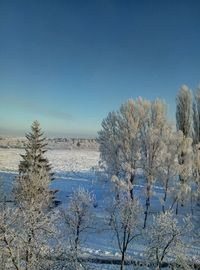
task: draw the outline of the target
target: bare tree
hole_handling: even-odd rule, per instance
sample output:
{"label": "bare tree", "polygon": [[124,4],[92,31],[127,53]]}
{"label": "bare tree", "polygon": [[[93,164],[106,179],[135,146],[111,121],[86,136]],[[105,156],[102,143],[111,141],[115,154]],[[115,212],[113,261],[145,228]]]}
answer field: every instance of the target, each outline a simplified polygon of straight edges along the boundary
{"label": "bare tree", "polygon": [[123,270],[124,268],[125,260],[128,249],[136,238],[140,236],[141,232],[140,230],[141,228],[140,219],[139,217],[141,213],[141,209],[138,201],[134,199],[131,199],[127,192],[126,192],[122,194],[121,195],[119,200],[113,200],[113,202],[108,209],[109,226],[112,230],[114,234],[119,249],[121,254],[121,262],[120,269]]}

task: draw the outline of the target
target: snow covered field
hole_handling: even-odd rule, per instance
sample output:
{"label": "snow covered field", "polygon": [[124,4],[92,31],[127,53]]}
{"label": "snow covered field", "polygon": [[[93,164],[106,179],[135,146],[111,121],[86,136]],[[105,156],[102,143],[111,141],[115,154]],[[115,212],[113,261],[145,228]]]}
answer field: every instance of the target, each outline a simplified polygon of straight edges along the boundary
{"label": "snow covered field", "polygon": [[[53,172],[75,172],[90,171],[93,167],[98,165],[99,157],[99,152],[90,150],[49,150],[46,154],[49,160],[52,165]],[[12,148],[8,149],[0,148],[0,171],[17,171],[20,159],[21,159],[20,154],[24,153],[24,149],[18,149]]]}
{"label": "snow covered field", "polygon": [[[120,255],[115,242],[111,237],[111,233],[105,227],[105,219],[106,215],[105,210],[106,201],[110,196],[110,185],[105,181],[100,181],[95,173],[95,169],[99,161],[99,152],[95,151],[83,150],[48,150],[47,156],[52,165],[52,168],[55,173],[55,179],[51,185],[51,189],[58,189],[59,191],[57,194],[58,199],[62,201],[62,207],[66,207],[69,196],[73,190],[80,186],[86,188],[94,194],[97,206],[95,209],[97,229],[89,234],[85,243],[85,249],[89,255],[90,254],[97,256],[115,258]],[[17,172],[18,166],[20,159],[20,154],[23,154],[24,150],[20,149],[0,149],[0,176],[6,183],[7,187],[11,187],[13,179]],[[159,199],[163,196],[163,189],[159,186],[155,186],[154,189],[157,195],[152,197],[152,206],[151,211],[154,213],[161,210]],[[132,256],[138,259],[142,259],[145,246],[145,243],[139,241],[133,244],[132,248],[129,251]],[[144,190],[142,176],[135,187],[135,192],[140,199],[143,204],[144,202]],[[199,247],[194,247],[189,251],[192,257],[195,253],[200,255],[200,251]],[[97,269],[117,269],[117,266],[108,266],[108,268],[103,267]],[[129,269],[133,269],[131,265]]]}

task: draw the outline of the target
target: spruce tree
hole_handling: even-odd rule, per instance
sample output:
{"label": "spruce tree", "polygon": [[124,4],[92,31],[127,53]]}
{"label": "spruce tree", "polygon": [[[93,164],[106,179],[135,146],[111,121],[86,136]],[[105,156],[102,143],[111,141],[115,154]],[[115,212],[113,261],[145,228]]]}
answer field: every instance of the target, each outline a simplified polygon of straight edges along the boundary
{"label": "spruce tree", "polygon": [[[17,203],[26,208],[29,203],[33,203],[37,204],[43,196],[45,204],[49,204],[52,196],[49,196],[48,184],[53,180],[53,175],[51,172],[51,168],[47,158],[44,155],[46,151],[45,148],[48,145],[45,143],[45,139],[41,130],[39,122],[35,120],[31,127],[31,132],[26,134],[27,142],[25,145],[25,154],[21,155],[22,159],[19,165],[19,175],[16,180],[16,187],[14,191]],[[45,198],[49,199],[45,202]]]}
{"label": "spruce tree", "polygon": [[24,265],[23,269],[27,270],[34,269],[39,269],[38,265],[41,261],[41,251],[43,247],[43,243],[47,243],[48,239],[48,235],[51,235],[51,231],[53,215],[49,209],[52,205],[53,194],[49,189],[49,183],[51,182],[52,178],[51,168],[47,158],[44,155],[46,151],[45,148],[47,145],[39,124],[36,120],[31,127],[31,132],[26,135],[27,141],[25,145],[25,154],[20,156],[23,158],[19,165],[19,174],[16,178],[16,186],[14,190],[15,199],[18,207],[18,215],[20,218],[16,226],[16,234],[21,236],[21,250],[23,250],[22,260]]}
{"label": "spruce tree", "polygon": [[26,134],[27,142],[25,146],[25,154],[20,156],[24,159],[20,162],[19,167],[19,173],[21,174],[25,174],[29,172],[30,171],[38,173],[41,168],[45,169],[48,174],[49,172],[49,176],[52,181],[52,174],[50,173],[51,169],[47,158],[44,157],[44,154],[46,151],[45,147],[47,146],[47,143],[45,143],[46,138],[44,137],[43,136],[43,132],[41,132],[41,130],[40,125],[38,121],[34,121],[31,127],[31,131],[33,131]]}

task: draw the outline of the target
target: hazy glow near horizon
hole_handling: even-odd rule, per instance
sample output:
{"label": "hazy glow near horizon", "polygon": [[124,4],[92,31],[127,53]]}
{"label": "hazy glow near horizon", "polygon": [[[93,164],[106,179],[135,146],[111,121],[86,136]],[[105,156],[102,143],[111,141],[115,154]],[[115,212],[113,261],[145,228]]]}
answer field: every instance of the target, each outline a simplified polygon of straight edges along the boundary
{"label": "hazy glow near horizon", "polygon": [[0,120],[0,126],[1,134],[16,135],[22,135],[28,130],[33,120],[38,119],[46,133],[53,136],[95,136],[100,127],[101,122],[108,112],[117,109],[121,103],[130,98],[144,97],[152,100],[158,97],[166,100],[170,108],[170,117],[173,118],[175,110],[175,94],[183,83],[195,90],[200,82],[200,37],[200,21],[199,16],[200,2],[196,0],[169,1],[127,0],[105,0],[47,1],[1,0],[0,5]]}

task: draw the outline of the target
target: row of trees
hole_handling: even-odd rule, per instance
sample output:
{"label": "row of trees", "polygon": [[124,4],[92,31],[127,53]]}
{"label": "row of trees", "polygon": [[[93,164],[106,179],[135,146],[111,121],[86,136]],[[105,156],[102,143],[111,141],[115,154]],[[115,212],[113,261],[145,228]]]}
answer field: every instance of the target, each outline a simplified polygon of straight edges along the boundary
{"label": "row of trees", "polygon": [[118,111],[109,113],[102,123],[102,129],[99,133],[99,140],[102,165],[108,176],[114,182],[116,189],[122,186],[127,189],[132,199],[133,199],[135,181],[138,169],[142,170],[145,180],[145,195],[146,199],[145,206],[144,229],[146,227],[152,193],[152,188],[156,181],[160,183],[163,187],[164,191],[162,202],[162,207],[163,213],[166,209],[166,202],[170,192],[172,205],[168,209],[176,208],[176,213],[178,213],[179,202],[183,206],[186,200],[190,200],[191,204],[191,210],[193,213],[193,204],[199,196],[200,181],[199,180],[199,168],[200,170],[199,155],[200,151],[199,142],[200,112],[198,108],[200,108],[200,88],[198,90],[192,107],[192,95],[190,90],[184,85],[180,90],[177,96],[177,110],[176,114],[177,124],[177,131],[175,131],[167,119],[166,112],[166,105],[163,101],[158,99],[151,102],[140,98],[135,101],[131,99],[122,105]]}
{"label": "row of trees", "polygon": [[[81,260],[81,248],[84,240],[90,232],[95,230],[94,197],[87,190],[80,188],[72,193],[67,208],[60,210],[52,208],[55,193],[49,190],[49,185],[53,178],[48,160],[44,156],[46,143],[37,121],[32,124],[32,132],[27,135],[27,143],[25,148],[25,152],[19,165],[19,173],[16,179],[14,190],[15,205],[8,207],[5,203],[1,205],[0,224],[0,245],[1,261],[0,265],[1,269],[31,270],[44,269],[71,269],[69,270],[89,269],[86,263]],[[139,240],[148,239],[147,245],[146,256],[147,264],[151,265],[160,269],[167,258],[167,256],[171,256],[176,262],[177,269],[190,269],[191,264],[183,268],[183,262],[186,263],[187,259],[182,256],[184,254],[183,249],[182,235],[189,231],[188,223],[181,226],[177,224],[177,221],[172,212],[168,211],[158,216],[147,230],[142,230],[141,221],[141,217],[142,207],[137,199],[127,195],[124,189],[117,189],[117,192],[106,207],[107,215],[104,224],[106,230],[110,230],[115,238],[117,246],[121,255],[121,260],[120,269],[124,270],[128,250],[133,244],[135,240]],[[170,231],[165,232],[166,226],[170,226]]]}

